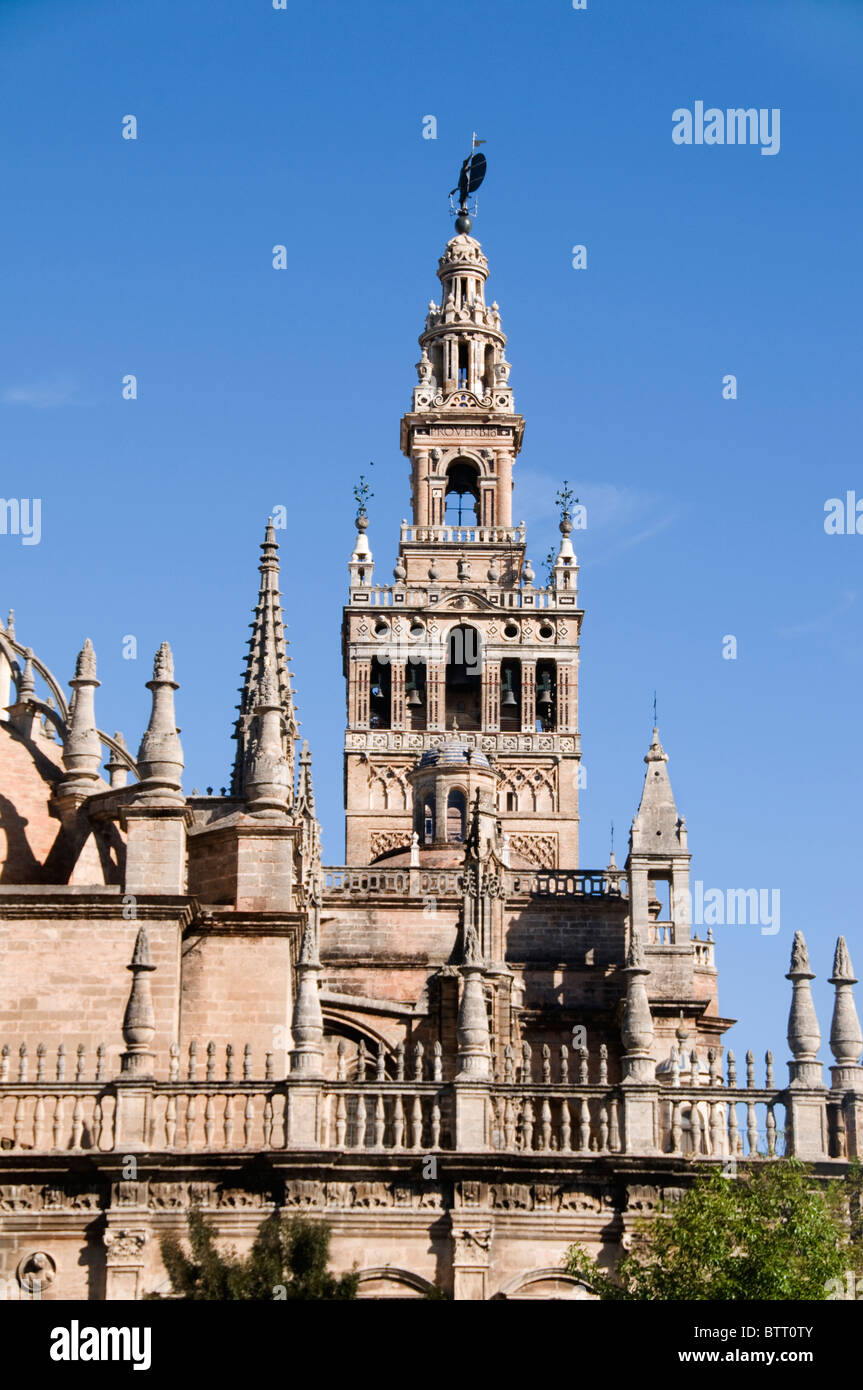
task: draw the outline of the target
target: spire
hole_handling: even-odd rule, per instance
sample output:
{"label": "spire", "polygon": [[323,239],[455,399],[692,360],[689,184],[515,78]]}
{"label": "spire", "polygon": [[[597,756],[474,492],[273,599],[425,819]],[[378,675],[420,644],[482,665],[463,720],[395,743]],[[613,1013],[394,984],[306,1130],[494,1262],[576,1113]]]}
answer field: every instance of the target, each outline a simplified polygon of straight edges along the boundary
{"label": "spire", "polygon": [[853,987],[858,981],[853,974],[853,969],[845,938],[840,936],[837,941],[832,974],[829,983],[834,986],[836,991],[830,1036],[830,1045],[837,1067],[857,1067],[863,1047],[863,1038],[854,1000]]}
{"label": "spire", "polygon": [[792,1083],[796,1080],[803,1084],[821,1084],[821,1064],[815,1060],[820,1044],[820,1032],[812,998],[810,981],[816,977],[811,969],[805,940],[802,932],[796,931],[793,940],[790,968],[786,976],[792,983],[793,993],[788,1025],[787,1040],[794,1060],[789,1065]]}
{"label": "spire", "polygon": [[267,660],[259,680],[254,711],[253,735],[250,741],[244,788],[249,810],[255,813],[282,813],[286,811],[292,788],[292,770],[285,756],[282,736],[280,695],[272,664]]}
{"label": "spire", "polygon": [[123,1034],[126,1050],[121,1057],[121,1072],[127,1076],[148,1077],[153,1075],[153,1053],[148,1050],[155,1033],[155,1017],[148,975],[157,968],[152,964],[146,928],[142,927],[138,931],[131,963],[126,967],[133,975],[132,985],[123,1021]]}
{"label": "spire", "polygon": [[[127,764],[119,757],[116,751],[112,747],[109,760],[106,764],[106,768],[109,774],[110,784],[112,788],[126,787],[128,770]],[[126,746],[123,734],[119,731],[115,731],[114,742],[117,746],[125,751]]]}
{"label": "spire", "polygon": [[261,681],[268,666],[275,686],[275,700],[282,753],[293,776],[294,750],[298,729],[285,646],[284,625],[280,600],[278,550],[271,518],[267,524],[259,567],[260,585],[252,629],[234,736],[238,744],[232,775],[232,796],[245,795],[247,770],[255,731],[253,727],[261,698]]}
{"label": "spire", "polygon": [[96,678],[96,657],[91,641],[87,638],[77,658],[75,675],[69,683],[73,691],[63,748],[62,763],[69,776],[58,790],[62,793],[72,792],[86,796],[94,791],[98,780],[101,760],[101,742],[95,726],[94,694],[100,683]]}
{"label": "spire", "polygon": [[303,741],[299,761],[299,770],[296,801],[296,810],[315,817],[315,802],[312,775],[312,762],[307,739]]}
{"label": "spire", "polygon": [[623,1059],[623,1080],[633,1082],[650,1082],[654,1080],[655,1064],[651,1050],[654,1037],[654,1030],[644,978],[651,973],[644,963],[644,954],[640,933],[633,927],[630,933],[630,941],[623,973],[627,978],[625,1007],[621,1031],[621,1036],[625,1052]]}
{"label": "spire", "polygon": [[296,971],[297,985],[292,1017],[293,1048],[291,1052],[291,1073],[309,1077],[320,1077],[323,1071],[323,1022],[318,983],[320,968],[316,935],[316,914],[312,913],[306,922]]}
{"label": "spire", "polygon": [[632,825],[630,840],[630,853],[655,856],[680,854],[688,851],[685,822],[678,812],[667,770],[668,758],[660,741],[658,728],[654,725],[651,745],[643,760],[647,766],[640,804]]}
{"label": "spire", "polygon": [[183,768],[183,753],[175,720],[174,693],[179,687],[174,678],[173,658],[169,644],[163,641],[154,659],[153,678],[145,684],[152,694],[152,705],[149,723],[140,743],[137,759],[141,778],[141,791],[145,794],[155,793],[173,800],[181,799],[181,780]]}

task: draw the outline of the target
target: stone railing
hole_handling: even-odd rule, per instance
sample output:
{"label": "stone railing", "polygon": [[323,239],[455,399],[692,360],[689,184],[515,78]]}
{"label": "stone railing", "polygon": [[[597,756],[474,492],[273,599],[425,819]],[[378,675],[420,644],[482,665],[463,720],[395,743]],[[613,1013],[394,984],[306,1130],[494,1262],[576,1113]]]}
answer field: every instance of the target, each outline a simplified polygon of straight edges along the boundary
{"label": "stone railing", "polygon": [[[0,1054],[0,1155],[146,1152],[245,1153],[304,1149],[352,1153],[454,1151],[591,1155],[623,1153],[728,1160],[795,1155],[818,1161],[851,1157],[858,1150],[856,1123],[847,1125],[844,1098],[821,1087],[781,1089],[774,1083],[772,1054],[767,1053],[765,1085],[756,1085],[752,1053],[747,1053],[745,1084],[738,1085],[734,1055],[728,1053],[727,1081],[722,1078],[717,1052],[709,1053],[707,1069],[693,1054],[663,1063],[655,1082],[612,1081],[607,1047],[590,1057],[586,1049],[506,1047],[500,1071],[493,1079],[445,1080],[441,1045],[368,1054],[363,1045],[349,1058],[341,1042],[334,1079],[298,1073],[275,1079],[271,1053],[257,1075],[250,1047],[199,1048],[192,1042],[182,1060],[176,1044],[170,1050],[167,1081],[141,1075],[83,1080],[84,1064],[77,1060],[74,1079],[66,1076],[65,1050],[58,1050],[59,1066],[47,1067],[45,1047],[36,1048],[37,1072],[31,1078],[27,1048],[19,1048],[12,1068],[8,1045]],[[105,1049],[99,1048],[98,1067],[103,1069]]]}
{"label": "stone railing", "polygon": [[[324,868],[324,886],[327,897],[340,896],[346,897],[374,895],[413,896],[459,896],[462,891],[462,871],[454,869],[392,868],[378,867],[364,868],[345,866]],[[605,870],[512,870],[507,872],[507,893],[513,896],[548,897],[580,897],[625,896],[628,890],[625,875],[618,873],[609,875]]]}
{"label": "stone railing", "polygon": [[402,543],[437,544],[524,544],[526,535],[525,524],[521,523],[518,527],[494,527],[445,525],[441,526],[424,526],[414,525],[402,522],[400,537]]}

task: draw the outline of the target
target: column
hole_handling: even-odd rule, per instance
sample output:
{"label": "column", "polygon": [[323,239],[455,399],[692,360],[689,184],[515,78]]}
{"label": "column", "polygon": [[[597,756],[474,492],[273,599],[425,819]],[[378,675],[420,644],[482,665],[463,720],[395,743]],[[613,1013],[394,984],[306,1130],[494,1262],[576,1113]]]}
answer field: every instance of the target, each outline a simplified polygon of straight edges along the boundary
{"label": "column", "polygon": [[526,661],[521,662],[522,733],[535,732],[536,724],[536,705],[535,701],[536,689],[536,660]]}
{"label": "column", "polygon": [[487,661],[483,664],[482,677],[482,728],[486,731],[498,731],[500,726],[500,661]]}

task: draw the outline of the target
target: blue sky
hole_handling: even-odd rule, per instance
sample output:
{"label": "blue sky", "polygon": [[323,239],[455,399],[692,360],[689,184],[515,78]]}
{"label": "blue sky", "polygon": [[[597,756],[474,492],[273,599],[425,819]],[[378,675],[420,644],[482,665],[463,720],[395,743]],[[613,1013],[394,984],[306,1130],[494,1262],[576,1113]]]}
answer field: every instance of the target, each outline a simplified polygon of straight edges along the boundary
{"label": "blue sky", "polygon": [[[100,660],[99,723],[136,746],[147,717],[150,656],[164,637],[175,649],[187,787],[225,784],[232,757],[231,731],[264,522],[274,504],[288,506],[282,578],[303,731],[312,745],[327,861],[342,859],[341,751],[344,716],[339,627],[353,533],[351,489],[361,471],[372,474],[371,539],[381,580],[389,578],[409,489],[397,431],[415,379],[416,343],[450,225],[447,197],[474,129],[485,139],[489,168],[475,229],[492,264],[489,292],[501,305],[517,406],[528,421],[514,499],[537,570],[556,535],[553,495],[565,477],[588,506],[588,530],[577,537],[585,620],[581,672],[583,866],[605,864],[612,820],[621,852],[640,793],[654,688],[678,806],[687,815],[695,876],[708,887],[781,889],[781,931],[717,927],[722,1013],[742,1019],[728,1039],[738,1052],[772,1046],[784,1072],[790,943],[798,927],[810,942],[822,1033],[828,1035],[833,940],[844,931],[859,968],[860,743],[862,537],[825,535],[824,501],[863,486],[860,464],[859,80],[863,8],[850,0],[592,0],[578,13],[567,0],[414,6],[392,0],[272,9],[271,0],[150,0],[145,4],[4,0],[0,4],[0,166],[5,206],[0,232],[2,496],[41,496],[44,534],[36,547],[0,536],[0,606],[16,608],[19,633],[65,682],[86,635]],[[781,150],[674,145],[673,110],[704,104],[781,109]],[[271,247],[286,244],[291,268],[273,271]],[[572,270],[572,245],[588,246],[588,269]],[[121,379],[136,374],[140,398],[123,401]],[[738,400],[722,400],[724,374],[738,376]],[[122,660],[124,635],[137,636],[139,660]],[[124,115],[137,116],[138,140],[120,138]],[[724,635],[737,636],[738,660],[722,660]],[[437,140],[422,139],[423,116],[437,117]]]}

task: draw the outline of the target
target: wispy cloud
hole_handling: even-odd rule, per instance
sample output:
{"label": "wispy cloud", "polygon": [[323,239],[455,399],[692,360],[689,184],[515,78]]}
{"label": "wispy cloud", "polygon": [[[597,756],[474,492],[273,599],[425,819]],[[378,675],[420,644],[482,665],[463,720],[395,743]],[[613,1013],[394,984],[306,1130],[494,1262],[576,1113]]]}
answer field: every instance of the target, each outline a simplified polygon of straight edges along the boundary
{"label": "wispy cloud", "polygon": [[[595,533],[602,536],[605,543],[601,555],[591,560],[594,564],[650,539],[676,521],[678,510],[669,510],[667,499],[640,489],[605,482],[595,483],[574,480],[569,484],[587,510],[587,532],[574,532],[573,539],[576,549]],[[516,523],[523,519],[530,528],[546,531],[556,540],[559,515],[553,499],[561,484],[560,477],[544,473],[524,471],[518,478]]]}
{"label": "wispy cloud", "polygon": [[69,378],[59,377],[52,380],[27,384],[4,387],[2,391],[2,402],[7,405],[20,405],[37,409],[57,408],[70,402],[76,394],[76,384]]}
{"label": "wispy cloud", "polygon": [[842,594],[838,605],[825,614],[820,615],[797,625],[776,628],[777,635],[784,638],[795,638],[829,631],[833,626],[836,620],[848,611],[856,603],[856,592],[846,589]]}

